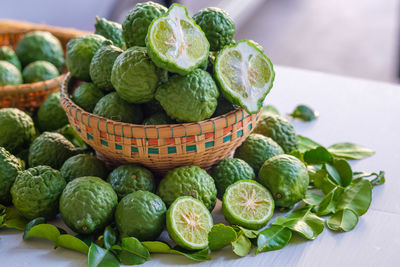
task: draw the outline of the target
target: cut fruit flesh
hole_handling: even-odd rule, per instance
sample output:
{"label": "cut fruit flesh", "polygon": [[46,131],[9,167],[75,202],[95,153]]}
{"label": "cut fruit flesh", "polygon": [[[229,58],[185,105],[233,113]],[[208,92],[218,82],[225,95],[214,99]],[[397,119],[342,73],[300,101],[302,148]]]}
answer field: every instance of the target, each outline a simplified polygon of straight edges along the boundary
{"label": "cut fruit flesh", "polygon": [[217,54],[215,66],[215,75],[222,89],[224,96],[233,102],[245,108],[248,113],[255,113],[259,111],[262,103],[268,93],[272,87],[274,76],[273,65],[263,52],[253,44],[246,40],[242,40],[231,46],[226,47]]}

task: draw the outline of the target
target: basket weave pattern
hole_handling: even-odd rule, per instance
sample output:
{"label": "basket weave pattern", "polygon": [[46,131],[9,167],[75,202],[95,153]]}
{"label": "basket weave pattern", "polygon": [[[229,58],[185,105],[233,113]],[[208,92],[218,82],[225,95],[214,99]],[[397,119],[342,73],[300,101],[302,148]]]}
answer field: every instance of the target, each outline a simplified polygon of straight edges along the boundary
{"label": "basket weave pattern", "polygon": [[[0,86],[0,108],[11,107],[15,107],[27,111],[31,111],[40,106],[42,103],[50,93],[58,91],[66,74],[62,74],[58,77],[50,80],[27,84],[14,85]],[[72,38],[84,34],[84,32],[41,25],[11,21],[0,21],[0,46],[7,45],[15,48],[17,43],[27,32],[35,30],[45,30],[50,32],[58,38],[65,49],[67,42]]]}
{"label": "basket weave pattern", "polygon": [[221,116],[200,122],[164,125],[137,125],[113,121],[87,112],[71,101],[70,94],[77,84],[68,73],[61,87],[61,99],[62,105],[66,112],[70,123],[85,142],[95,149],[99,157],[104,160],[110,165],[115,166],[127,163],[139,163],[159,173],[164,173],[168,170],[178,166],[189,165],[196,165],[207,169],[220,160],[229,156],[247,137],[257,124],[260,114],[247,114],[244,109],[238,109]]}

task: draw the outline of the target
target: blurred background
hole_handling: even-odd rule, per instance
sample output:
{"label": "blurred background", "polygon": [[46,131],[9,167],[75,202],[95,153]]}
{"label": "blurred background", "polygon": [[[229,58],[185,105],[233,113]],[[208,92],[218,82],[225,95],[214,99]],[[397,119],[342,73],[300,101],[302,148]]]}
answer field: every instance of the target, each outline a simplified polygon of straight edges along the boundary
{"label": "blurred background", "polygon": [[[262,45],[274,64],[326,72],[341,75],[392,82],[400,82],[400,21],[399,17],[400,5],[400,0],[215,0],[179,0],[181,1],[154,1],[168,5],[174,2],[178,2],[187,6],[191,16],[203,7],[214,6],[222,8],[229,12],[236,23],[237,30],[236,39],[253,39]],[[0,18],[21,20],[58,26],[71,27],[86,30],[93,30],[96,15],[121,23],[129,11],[136,3],[145,1],[123,0],[71,0],[67,1],[53,0],[1,0]]]}

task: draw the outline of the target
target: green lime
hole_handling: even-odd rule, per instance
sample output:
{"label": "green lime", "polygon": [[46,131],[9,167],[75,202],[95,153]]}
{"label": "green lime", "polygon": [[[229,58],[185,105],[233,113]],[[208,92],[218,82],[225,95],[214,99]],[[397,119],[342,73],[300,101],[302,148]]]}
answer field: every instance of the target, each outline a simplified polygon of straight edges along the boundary
{"label": "green lime", "polygon": [[161,16],[153,21],[150,26],[146,38],[146,45],[148,49],[149,55],[155,64],[159,67],[178,74],[185,75],[189,73],[201,65],[208,58],[209,48],[209,44],[204,33],[194,20],[189,17],[185,7],[178,4],[173,4],[169,9],[167,14]]}
{"label": "green lime", "polygon": [[45,61],[36,61],[27,65],[24,69],[22,73],[24,81],[24,83],[31,83],[48,80],[58,77],[60,74],[58,70],[52,63]]}
{"label": "green lime", "polygon": [[30,220],[39,217],[51,218],[55,217],[58,212],[58,201],[61,194],[66,185],[65,179],[64,179],[59,171],[55,170],[48,166],[36,166],[38,167],[31,168],[20,173],[17,177],[11,189],[12,201],[16,209],[25,217]]}
{"label": "green lime", "polygon": [[21,73],[19,69],[9,62],[4,60],[0,60],[0,87],[2,86],[11,85],[15,85],[22,84],[23,82],[23,78]]}
{"label": "green lime", "polygon": [[182,166],[169,171],[165,177],[160,182],[157,193],[169,207],[179,196],[190,196],[198,199],[203,202],[206,207],[211,211],[215,208],[217,192],[213,178],[204,170],[197,166]]}
{"label": "green lime", "polygon": [[183,76],[176,74],[171,77],[167,82],[158,87],[155,97],[158,100],[168,116],[178,121],[195,122],[210,118],[215,111],[218,103],[217,100],[219,93],[218,89],[213,79],[209,73],[201,69],[197,69],[187,75]]}
{"label": "green lime", "polygon": [[0,146],[3,147],[11,153],[14,154],[18,153],[26,147],[30,145],[31,142],[36,135],[36,132],[33,120],[29,115],[22,111],[18,109],[14,108],[2,108],[0,111]]}
{"label": "green lime", "polygon": [[274,209],[274,200],[270,192],[260,184],[252,180],[240,180],[228,187],[223,197],[222,210],[225,217],[230,223],[242,226],[251,229],[257,230],[265,226],[272,217]]}
{"label": "green lime", "polygon": [[187,196],[177,198],[168,209],[166,218],[167,230],[170,236],[176,244],[186,249],[193,250],[198,250],[207,247],[208,243],[208,234],[213,225],[213,220],[211,214],[202,202],[192,197]]}
{"label": "green lime", "polygon": [[54,131],[61,128],[67,124],[68,124],[68,118],[64,110],[61,105],[60,100],[60,92],[51,93],[41,105],[38,111],[37,116],[37,125],[40,131]]}
{"label": "green lime", "polygon": [[114,45],[122,49],[125,49],[126,47],[125,43],[122,36],[122,25],[118,23],[111,21],[108,20],[104,18],[100,18],[96,16],[95,30],[95,34],[97,34],[101,35],[110,40],[114,43]]}
{"label": "green lime", "polygon": [[258,178],[259,182],[268,188],[273,195],[277,206],[290,208],[296,203],[304,198],[306,193],[309,182],[309,177],[307,169],[303,162],[302,162],[294,156],[283,154],[271,158],[264,163],[259,172]]}
{"label": "green lime", "polygon": [[231,44],[235,35],[235,31],[236,31],[234,22],[230,16],[227,12],[221,9],[214,7],[208,7],[197,12],[193,17],[195,21],[201,28],[204,32],[210,44],[210,51],[217,51],[221,50],[225,46]]}
{"label": "green lime", "polygon": [[271,61],[268,58],[257,46],[247,40],[241,40],[234,44],[224,48],[217,54],[214,66],[214,74],[222,90],[224,97],[233,103],[245,108],[248,113],[255,113],[260,111],[263,102],[266,96],[272,88],[273,82],[275,75]]}
{"label": "green lime", "polygon": [[85,111],[90,112],[92,112],[96,105],[99,100],[103,97],[104,97],[104,93],[93,83],[91,83],[87,82],[80,85],[74,91],[71,97],[71,100],[75,102],[78,106],[82,107]]}
{"label": "green lime", "polygon": [[243,160],[247,162],[254,170],[257,175],[259,170],[266,160],[274,156],[279,155],[285,153],[282,149],[275,141],[268,137],[258,134],[250,134],[248,137],[237,149],[234,156]]}
{"label": "green lime", "polygon": [[105,164],[94,156],[89,154],[80,154],[73,156],[66,160],[62,166],[60,170],[61,173],[67,182],[69,182],[76,178],[87,176],[93,176],[98,177],[104,179],[107,177],[107,170]]}
{"label": "green lime", "polygon": [[118,203],[118,199],[117,195],[112,188],[110,184],[97,177],[92,177],[88,176],[78,178],[68,183],[61,195],[59,203],[61,216],[66,225],[76,232],[82,234],[89,234],[100,231],[112,221],[113,219],[115,209]]}
{"label": "green lime", "polygon": [[254,133],[258,133],[271,138],[277,143],[281,146],[285,153],[289,153],[293,150],[297,150],[297,136],[294,128],[289,121],[282,117],[278,115],[268,114],[264,114],[263,118],[259,122],[256,128],[254,129]]}
{"label": "green lime", "polygon": [[18,58],[15,52],[11,47],[7,46],[0,46],[0,60],[4,60],[7,61],[12,64],[20,70],[22,69],[21,66],[20,60]]}
{"label": "green lime", "polygon": [[4,148],[0,146],[0,204],[8,205],[11,201],[10,189],[15,180],[19,173],[23,171],[24,169],[20,162],[15,156],[10,153]]}
{"label": "green lime", "polygon": [[247,163],[244,160],[236,158],[225,158],[212,168],[211,175],[214,179],[216,185],[217,191],[217,198],[222,199],[227,187],[236,182],[240,180],[244,180],[255,179],[255,174],[253,168]]}
{"label": "green lime", "polygon": [[155,191],[155,183],[153,174],[147,169],[138,165],[132,164],[127,165],[122,165],[118,167],[111,172],[108,177],[108,181],[111,185],[117,194],[120,199],[131,193],[139,190],[148,191],[152,192]]}
{"label": "green lime", "polygon": [[144,118],[143,124],[146,125],[157,125],[166,124],[170,124],[174,122],[165,112],[158,112],[145,119]]}
{"label": "green lime", "polygon": [[115,214],[115,221],[122,238],[125,237],[135,237],[142,241],[148,241],[155,240],[162,232],[165,224],[166,206],[159,196],[147,191],[137,191],[132,193],[131,193],[122,198],[117,207]]}

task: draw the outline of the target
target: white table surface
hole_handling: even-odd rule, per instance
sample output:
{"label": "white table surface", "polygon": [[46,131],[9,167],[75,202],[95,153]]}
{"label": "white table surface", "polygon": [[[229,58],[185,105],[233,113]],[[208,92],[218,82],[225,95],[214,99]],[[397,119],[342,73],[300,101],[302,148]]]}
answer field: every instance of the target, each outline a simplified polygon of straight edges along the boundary
{"label": "white table surface", "polygon": [[[400,266],[400,141],[400,86],[385,83],[335,76],[326,74],[283,67],[276,67],[275,87],[267,97],[267,102],[276,106],[283,115],[291,112],[298,103],[307,104],[321,112],[317,121],[311,123],[293,122],[298,133],[309,137],[326,146],[338,142],[348,141],[367,146],[376,150],[376,155],[360,161],[352,161],[353,170],[368,171],[384,170],[386,174],[386,184],[373,188],[373,200],[369,211],[362,217],[354,230],[347,233],[334,233],[327,229],[313,241],[307,241],[295,236],[287,247],[277,251],[264,253],[254,256],[254,251],[246,257],[238,258],[231,251],[230,247],[212,254],[213,260],[197,263],[180,256],[172,255],[154,254],[151,260],[145,263],[146,266],[169,266],[184,265],[211,266],[304,266]],[[54,250],[51,243],[45,240],[37,239],[23,241],[21,232],[13,230],[0,229],[0,266],[87,266],[87,257],[80,253],[61,248]],[[216,223],[223,222],[219,204],[213,212]]]}

